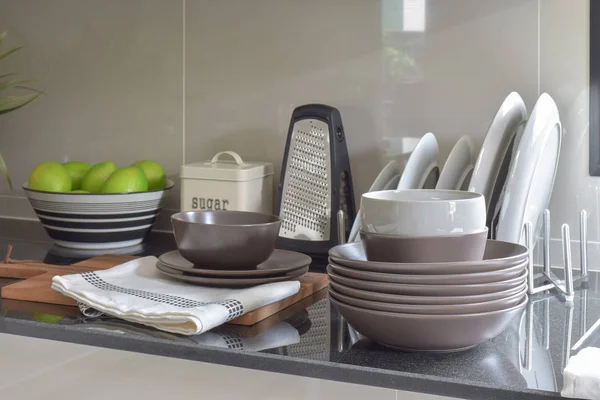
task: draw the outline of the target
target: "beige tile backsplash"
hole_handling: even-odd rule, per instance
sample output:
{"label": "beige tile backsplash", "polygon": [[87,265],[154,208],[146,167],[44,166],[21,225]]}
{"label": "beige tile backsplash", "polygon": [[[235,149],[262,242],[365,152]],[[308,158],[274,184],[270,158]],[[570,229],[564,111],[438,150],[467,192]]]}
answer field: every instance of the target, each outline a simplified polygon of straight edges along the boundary
{"label": "beige tile backsplash", "polygon": [[[577,212],[584,207],[590,212],[590,239],[600,243],[600,185],[587,175],[588,139],[588,0],[131,0],[0,0],[0,29],[9,31],[8,43],[28,45],[1,68],[38,78],[47,95],[27,108],[0,118],[0,148],[17,183],[25,182],[32,167],[45,160],[83,159],[92,163],[109,159],[124,165],[141,158],[157,159],[175,179],[181,163],[207,159],[220,150],[237,150],[245,159],[274,162],[278,180],[290,115],[295,106],[317,101],[339,107],[345,125],[357,198],[369,185],[389,157],[403,157],[404,143],[432,130],[441,145],[440,164],[460,135],[469,134],[480,144],[500,103],[511,90],[520,92],[530,111],[538,95],[546,90],[557,100],[565,128],[562,158],[551,207],[556,237],[560,223],[568,221],[576,232]],[[0,182],[0,215],[34,218],[19,188],[11,194],[4,182]],[[168,206],[172,211],[180,206],[177,193]],[[168,229],[168,218],[162,217],[159,228]]]}
{"label": "beige tile backsplash", "polygon": [[[81,160],[93,163],[110,160],[120,165],[127,165],[139,159],[155,159],[163,164],[168,174],[176,175],[182,160],[183,137],[182,133],[183,21],[183,6],[181,2],[157,0],[55,0],[47,1],[25,0],[1,0],[0,5],[0,30],[8,31],[7,45],[28,45],[9,59],[2,70],[19,72],[25,76],[40,79],[38,86],[48,93],[27,107],[0,118],[0,147],[17,186],[26,181],[30,172],[38,163],[49,160]],[[11,206],[13,202],[4,197],[0,203],[0,215],[16,215],[19,210]],[[24,196],[20,188],[10,194],[7,186],[1,181],[2,196]]]}

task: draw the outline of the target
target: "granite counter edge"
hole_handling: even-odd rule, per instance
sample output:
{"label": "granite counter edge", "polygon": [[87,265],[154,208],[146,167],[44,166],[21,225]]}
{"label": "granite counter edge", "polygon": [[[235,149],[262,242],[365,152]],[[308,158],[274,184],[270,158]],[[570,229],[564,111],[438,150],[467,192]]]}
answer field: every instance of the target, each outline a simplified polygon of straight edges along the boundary
{"label": "granite counter edge", "polygon": [[534,390],[512,390],[508,388],[494,388],[450,378],[442,379],[438,377],[331,362],[297,358],[289,358],[274,354],[255,352],[244,352],[195,344],[174,343],[167,340],[149,338],[139,339],[111,333],[83,332],[70,326],[50,325],[34,321],[27,321],[4,317],[0,317],[0,333],[10,334],[92,346],[209,363],[320,379],[435,395],[477,400],[483,398],[487,400],[499,400],[509,398],[518,400],[545,399],[552,397],[560,397],[559,393]]}

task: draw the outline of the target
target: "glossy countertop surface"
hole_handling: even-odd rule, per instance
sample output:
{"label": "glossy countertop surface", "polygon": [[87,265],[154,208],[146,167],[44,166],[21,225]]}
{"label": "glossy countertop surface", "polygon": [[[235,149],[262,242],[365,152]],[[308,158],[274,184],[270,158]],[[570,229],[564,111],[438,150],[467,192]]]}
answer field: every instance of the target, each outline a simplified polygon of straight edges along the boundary
{"label": "glossy countertop surface", "polygon": [[[562,372],[567,359],[577,352],[570,349],[600,317],[600,286],[598,273],[592,271],[585,289],[578,283],[573,304],[569,305],[557,294],[540,294],[532,296],[526,310],[499,336],[468,351],[449,354],[408,353],[391,351],[363,338],[347,324],[327,299],[325,290],[251,327],[226,325],[200,335],[188,337],[167,333],[111,318],[89,319],[80,314],[78,308],[0,299],[0,332],[85,344],[305,376],[462,398],[542,398],[559,395],[562,385]],[[15,259],[35,259],[56,264],[70,264],[93,255],[57,248],[44,239],[44,235],[34,223],[23,223],[13,236],[0,237],[0,250],[11,244],[14,248],[11,257]],[[158,255],[174,247],[172,236],[162,233],[153,233],[145,246],[129,249],[131,254]],[[600,346],[600,329],[586,338],[581,347]],[[0,278],[0,287],[14,281]],[[316,265],[313,269],[320,270],[324,266]],[[0,228],[6,228],[4,222],[0,222]]]}

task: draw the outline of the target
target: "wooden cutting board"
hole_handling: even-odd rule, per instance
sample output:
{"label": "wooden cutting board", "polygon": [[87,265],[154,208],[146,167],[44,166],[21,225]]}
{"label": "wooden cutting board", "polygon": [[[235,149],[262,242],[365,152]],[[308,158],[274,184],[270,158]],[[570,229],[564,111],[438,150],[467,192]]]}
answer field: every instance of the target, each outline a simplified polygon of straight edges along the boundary
{"label": "wooden cutting board", "polygon": [[[56,275],[64,275],[99,270],[104,270],[123,263],[137,257],[121,255],[106,255],[87,260],[68,266],[62,266],[39,263],[0,263],[0,278],[22,279],[23,280],[0,288],[0,294],[2,298],[9,299],[72,306],[77,306],[76,302],[51,289],[51,280]],[[229,322],[231,324],[248,326],[253,325],[315,293],[327,287],[328,281],[326,274],[318,273],[307,273],[298,279],[301,283],[301,287],[298,293],[280,301],[257,309]]]}

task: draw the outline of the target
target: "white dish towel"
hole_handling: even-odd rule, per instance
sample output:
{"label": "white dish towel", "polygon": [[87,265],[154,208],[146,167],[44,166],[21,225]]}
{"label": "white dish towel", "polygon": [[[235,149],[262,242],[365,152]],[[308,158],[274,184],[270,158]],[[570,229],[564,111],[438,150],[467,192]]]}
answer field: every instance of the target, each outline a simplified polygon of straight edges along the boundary
{"label": "white dish towel", "polygon": [[290,281],[271,283],[243,289],[209,288],[180,282],[167,277],[158,271],[156,267],[157,258],[151,256],[136,259],[106,270],[54,277],[52,284],[53,289],[95,310],[121,319],[150,326],[164,331],[187,335],[194,335],[204,332],[258,308],[296,294],[300,288],[299,281]]}
{"label": "white dish towel", "polygon": [[600,348],[588,347],[583,349],[576,355],[570,358],[564,371],[564,383],[561,395],[565,397],[595,400],[600,400]]}

